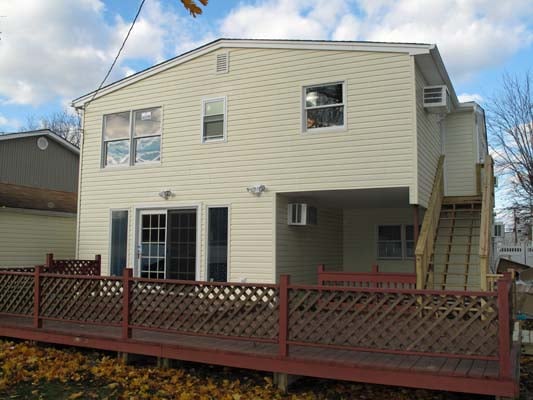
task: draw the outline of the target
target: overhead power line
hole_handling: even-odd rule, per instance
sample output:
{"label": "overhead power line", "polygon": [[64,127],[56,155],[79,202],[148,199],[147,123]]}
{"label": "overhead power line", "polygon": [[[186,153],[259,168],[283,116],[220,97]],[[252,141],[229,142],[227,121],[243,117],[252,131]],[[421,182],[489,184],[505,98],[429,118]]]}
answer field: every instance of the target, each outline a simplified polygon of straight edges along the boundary
{"label": "overhead power line", "polygon": [[140,14],[144,4],[146,0],[142,0],[140,4],[136,14],[128,31],[115,57],[113,61],[104,78],[97,89],[93,94],[92,98],[85,104],[87,105],[93,101],[99,91],[103,86],[107,79],[110,75],[114,67],[117,62],[122,51],[135,25]]}

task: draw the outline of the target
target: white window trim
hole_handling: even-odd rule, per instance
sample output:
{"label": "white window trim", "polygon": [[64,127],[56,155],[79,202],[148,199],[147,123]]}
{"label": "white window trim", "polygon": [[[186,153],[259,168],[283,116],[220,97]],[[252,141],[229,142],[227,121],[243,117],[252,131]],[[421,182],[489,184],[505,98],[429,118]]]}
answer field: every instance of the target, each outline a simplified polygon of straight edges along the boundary
{"label": "white window trim", "polygon": [[[163,126],[164,110],[163,106],[149,106],[145,107],[114,112],[103,114],[102,119],[101,148],[101,157],[100,170],[136,168],[148,166],[156,166],[161,164],[163,143]],[[135,137],[133,134],[134,124],[133,117],[135,112],[151,109],[155,109],[156,108],[161,108],[161,116],[160,135],[150,135]],[[130,114],[129,121],[129,138],[105,140],[104,137],[105,132],[106,116],[127,112]],[[152,137],[159,136],[160,138],[160,152],[159,161],[149,161],[137,163],[135,161],[135,139]],[[106,143],[116,141],[120,141],[122,140],[129,140],[129,163],[117,165],[106,165],[107,154]]]}
{"label": "white window trim", "polygon": [[[347,131],[348,124],[347,121],[347,84],[346,80],[337,80],[339,81],[324,82],[322,83],[302,85],[301,90],[301,134],[310,134],[328,132],[343,132]],[[342,104],[336,104],[306,108],[306,94],[305,92],[307,88],[322,86],[333,85],[335,84],[342,84],[343,96],[343,100]],[[307,129],[307,124],[306,111],[309,109],[315,109],[329,107],[337,107],[339,106],[343,106],[343,126],[337,126]]]}
{"label": "white window trim", "polygon": [[[413,224],[409,223],[404,224],[400,223],[389,223],[387,224],[377,224],[375,228],[375,234],[376,256],[376,260],[390,260],[411,261],[416,257],[412,256],[414,257],[407,256],[407,249],[406,226],[413,226]],[[385,257],[379,255],[379,227],[386,227],[389,226],[401,226],[401,239],[402,257]],[[416,241],[414,241],[414,246],[416,249]]]}
{"label": "white window trim", "polygon": [[[227,96],[219,96],[215,97],[203,98],[201,102],[201,111],[200,132],[200,140],[202,144],[214,143],[227,142]],[[224,112],[223,127],[223,137],[215,139],[208,140],[204,139],[204,124],[205,104],[209,102],[217,101],[222,100],[224,104],[223,108]]]}
{"label": "white window trim", "polygon": [[207,281],[209,273],[208,258],[209,247],[208,243],[209,239],[209,208],[228,208],[228,229],[227,236],[228,234],[227,255],[227,282],[231,282],[231,265],[230,261],[231,257],[231,219],[231,204],[213,204],[207,206],[205,214],[206,216],[206,222],[205,245],[205,255],[204,259],[205,271],[205,275],[204,280]]}

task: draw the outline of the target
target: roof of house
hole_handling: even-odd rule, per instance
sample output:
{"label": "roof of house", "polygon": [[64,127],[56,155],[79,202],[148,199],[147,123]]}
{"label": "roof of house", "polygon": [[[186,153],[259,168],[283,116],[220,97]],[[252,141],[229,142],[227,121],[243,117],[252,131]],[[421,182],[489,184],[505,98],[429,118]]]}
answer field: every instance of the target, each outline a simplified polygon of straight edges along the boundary
{"label": "roof of house", "polygon": [[78,155],[80,151],[78,147],[74,145],[56,133],[49,129],[41,129],[37,130],[13,133],[0,134],[0,141],[19,139],[37,136],[45,136],[53,140],[59,144],[63,146],[74,153]]}
{"label": "roof of house", "polygon": [[72,101],[73,107],[80,108],[95,99],[128,85],[215,50],[223,48],[261,48],[325,50],[391,52],[406,53],[417,57],[417,61],[429,84],[447,84],[454,105],[464,108],[472,108],[471,103],[459,103],[456,94],[439,52],[435,44],[356,41],[293,40],[247,39],[233,39],[221,38],[204,45],[109,84],[99,89],[86,94]]}

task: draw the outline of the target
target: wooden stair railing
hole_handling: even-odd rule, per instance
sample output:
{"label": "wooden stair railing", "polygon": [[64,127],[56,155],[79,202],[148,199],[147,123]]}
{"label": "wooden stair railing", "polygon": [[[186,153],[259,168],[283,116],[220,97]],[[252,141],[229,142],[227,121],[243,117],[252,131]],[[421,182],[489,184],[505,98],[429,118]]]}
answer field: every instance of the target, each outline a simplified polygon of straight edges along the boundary
{"label": "wooden stair railing", "polygon": [[481,290],[485,291],[488,290],[491,285],[488,281],[489,275],[489,267],[491,247],[491,234],[494,203],[494,169],[493,160],[490,155],[486,155],[483,168],[482,191],[481,219],[480,228],[479,250],[480,270],[481,275],[480,280]]}
{"label": "wooden stair railing", "polygon": [[415,251],[416,263],[417,289],[423,289],[426,283],[426,278],[430,278],[430,264],[434,249],[434,245],[444,194],[444,177],[443,173],[444,155],[442,155],[439,160],[436,172],[433,188],[428,207],[425,213],[421,230],[417,243]]}

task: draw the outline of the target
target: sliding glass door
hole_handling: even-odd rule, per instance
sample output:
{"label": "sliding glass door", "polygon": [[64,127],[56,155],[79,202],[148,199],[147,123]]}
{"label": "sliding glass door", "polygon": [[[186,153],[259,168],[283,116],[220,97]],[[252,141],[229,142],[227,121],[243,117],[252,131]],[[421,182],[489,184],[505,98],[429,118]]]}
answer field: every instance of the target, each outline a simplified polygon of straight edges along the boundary
{"label": "sliding glass door", "polygon": [[170,209],[168,210],[144,210],[140,212],[140,228],[138,253],[140,276],[144,278],[192,280],[196,279],[197,214],[196,209]]}

